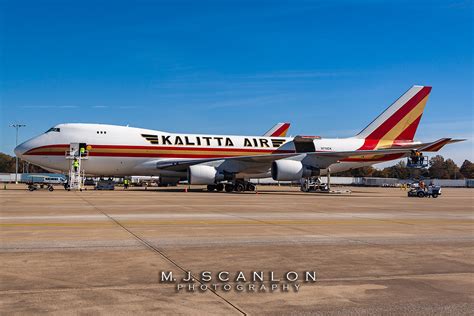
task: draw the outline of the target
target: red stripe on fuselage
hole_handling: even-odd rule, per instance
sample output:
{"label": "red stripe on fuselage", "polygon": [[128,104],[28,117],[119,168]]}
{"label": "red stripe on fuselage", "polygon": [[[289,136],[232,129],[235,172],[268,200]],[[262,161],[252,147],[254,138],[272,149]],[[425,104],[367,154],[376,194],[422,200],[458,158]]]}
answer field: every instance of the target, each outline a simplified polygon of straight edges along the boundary
{"label": "red stripe on fuselage", "polygon": [[[274,152],[278,150],[277,148],[273,149],[238,148],[231,148],[227,147],[223,148],[201,147],[190,147],[158,146],[160,145],[154,146],[139,146],[117,145],[91,145],[92,151],[97,148],[110,149],[134,149],[157,150],[182,150],[187,151],[185,150],[205,151],[216,152],[220,151],[243,152],[261,152],[265,153],[266,152],[270,153]],[[283,150],[278,152],[284,152]]]}
{"label": "red stripe on fuselage", "polygon": [[214,154],[216,155],[210,154],[182,154],[160,153],[161,154],[155,153],[118,153],[96,152],[92,152],[89,156],[104,157],[131,157],[162,158],[229,158],[243,156],[247,155],[234,155]]}
{"label": "red stripe on fuselage", "polygon": [[[64,148],[64,150],[67,150],[69,147],[69,145],[65,144],[56,144],[54,145],[50,145],[42,146],[31,149],[24,153],[26,154],[23,155],[31,155],[31,152],[35,150],[41,149],[54,148]],[[34,152],[33,154],[35,154]]]}
{"label": "red stripe on fuselage", "polygon": [[[292,153],[295,151],[287,150],[268,149],[242,148],[214,148],[192,147],[155,146],[141,146],[119,145],[91,145],[92,148],[89,153],[89,156],[118,157],[150,157],[173,158],[216,158],[242,156],[246,156],[246,153],[268,154],[277,153]],[[28,151],[25,155],[65,156],[65,151],[69,148],[69,145],[59,144],[38,147]],[[200,152],[198,153],[163,153],[117,152],[100,152],[100,149],[135,150],[164,151],[189,151]],[[48,148],[64,148],[64,152],[58,151],[47,151]],[[235,153],[238,155],[226,154],[222,152]],[[34,151],[40,149],[40,151]]]}
{"label": "red stripe on fuselage", "polygon": [[[226,151],[241,152],[252,152],[265,154],[280,153],[295,153],[291,150],[268,150],[233,148],[204,148],[196,147],[192,148],[182,147],[170,147],[148,146],[104,145],[91,145],[92,149],[89,154],[89,156],[102,157],[110,157],[163,158],[224,158],[237,157],[241,155],[232,155],[218,154],[218,152]],[[203,151],[208,151],[208,154],[182,153],[148,153],[106,152],[96,152],[93,150],[98,148],[109,149],[148,149],[161,150],[165,149],[172,150],[184,150]],[[343,159],[340,161],[349,162],[360,162],[383,161],[391,160],[403,157],[403,154],[389,154],[379,158],[349,158]],[[60,156],[64,156],[65,152],[38,151],[30,154],[26,153],[25,155],[29,155]],[[62,144],[57,144],[38,147],[30,150],[29,152],[39,149],[56,148],[61,148],[68,149],[70,145]],[[213,150],[217,154],[212,154]]]}

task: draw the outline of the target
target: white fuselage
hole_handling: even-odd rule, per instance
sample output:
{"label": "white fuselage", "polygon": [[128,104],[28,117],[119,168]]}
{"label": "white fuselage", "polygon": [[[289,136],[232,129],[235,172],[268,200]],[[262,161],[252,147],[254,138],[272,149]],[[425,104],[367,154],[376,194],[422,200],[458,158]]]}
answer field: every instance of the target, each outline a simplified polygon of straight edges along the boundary
{"label": "white fuselage", "polygon": [[[219,135],[184,134],[170,133],[154,130],[103,124],[83,124],[75,123],[57,125],[48,132],[24,142],[15,149],[16,154],[29,162],[53,171],[68,172],[71,163],[64,157],[71,143],[84,143],[90,146],[88,159],[82,162],[82,168],[88,175],[107,176],[130,176],[135,175],[160,176],[184,176],[183,172],[168,171],[157,168],[157,164],[170,161],[228,158],[228,157],[262,155],[277,153],[289,153],[294,152],[295,148],[292,137],[275,137]],[[314,138],[314,146],[316,151],[355,151],[363,145],[363,139],[354,138],[336,139],[328,139]],[[353,161],[342,161],[331,166],[331,172],[337,172],[385,161],[381,160]],[[247,177],[269,177],[269,169],[265,172],[242,174]]]}

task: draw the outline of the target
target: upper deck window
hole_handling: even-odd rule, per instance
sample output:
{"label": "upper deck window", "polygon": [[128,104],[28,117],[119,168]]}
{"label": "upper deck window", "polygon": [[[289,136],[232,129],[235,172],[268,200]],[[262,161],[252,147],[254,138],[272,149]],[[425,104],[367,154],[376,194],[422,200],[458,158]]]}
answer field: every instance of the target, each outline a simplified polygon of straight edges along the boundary
{"label": "upper deck window", "polygon": [[50,129],[46,131],[46,133],[51,132],[60,132],[60,128],[53,127],[51,128]]}

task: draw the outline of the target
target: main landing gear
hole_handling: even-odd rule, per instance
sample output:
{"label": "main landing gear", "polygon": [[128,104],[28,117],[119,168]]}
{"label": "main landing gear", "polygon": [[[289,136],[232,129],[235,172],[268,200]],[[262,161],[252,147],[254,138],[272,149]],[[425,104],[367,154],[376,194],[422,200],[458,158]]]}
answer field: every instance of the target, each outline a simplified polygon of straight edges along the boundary
{"label": "main landing gear", "polygon": [[236,180],[235,182],[231,183],[221,183],[210,185],[207,186],[207,190],[211,192],[216,191],[220,192],[224,190],[226,191],[224,192],[234,192],[254,191],[257,189],[256,188],[255,184],[242,180]]}
{"label": "main landing gear", "polygon": [[319,177],[310,177],[312,178],[308,178],[302,179],[301,184],[300,190],[303,192],[313,192],[318,191],[323,192],[327,192],[329,191],[329,187],[327,183],[322,183]]}
{"label": "main landing gear", "polygon": [[301,185],[300,190],[304,192],[330,192],[331,190],[330,181],[331,183],[331,177],[330,170],[328,170],[327,175],[327,183],[322,183],[321,178],[319,177],[315,177],[305,178],[301,180]]}

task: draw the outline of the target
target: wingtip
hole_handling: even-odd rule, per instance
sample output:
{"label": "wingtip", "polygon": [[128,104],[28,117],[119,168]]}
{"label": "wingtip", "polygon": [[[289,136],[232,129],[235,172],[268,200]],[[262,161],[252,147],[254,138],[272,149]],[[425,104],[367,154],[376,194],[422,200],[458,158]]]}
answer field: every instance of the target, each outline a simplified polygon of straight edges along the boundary
{"label": "wingtip", "polygon": [[465,141],[467,141],[467,139],[451,139],[449,143],[455,143]]}

